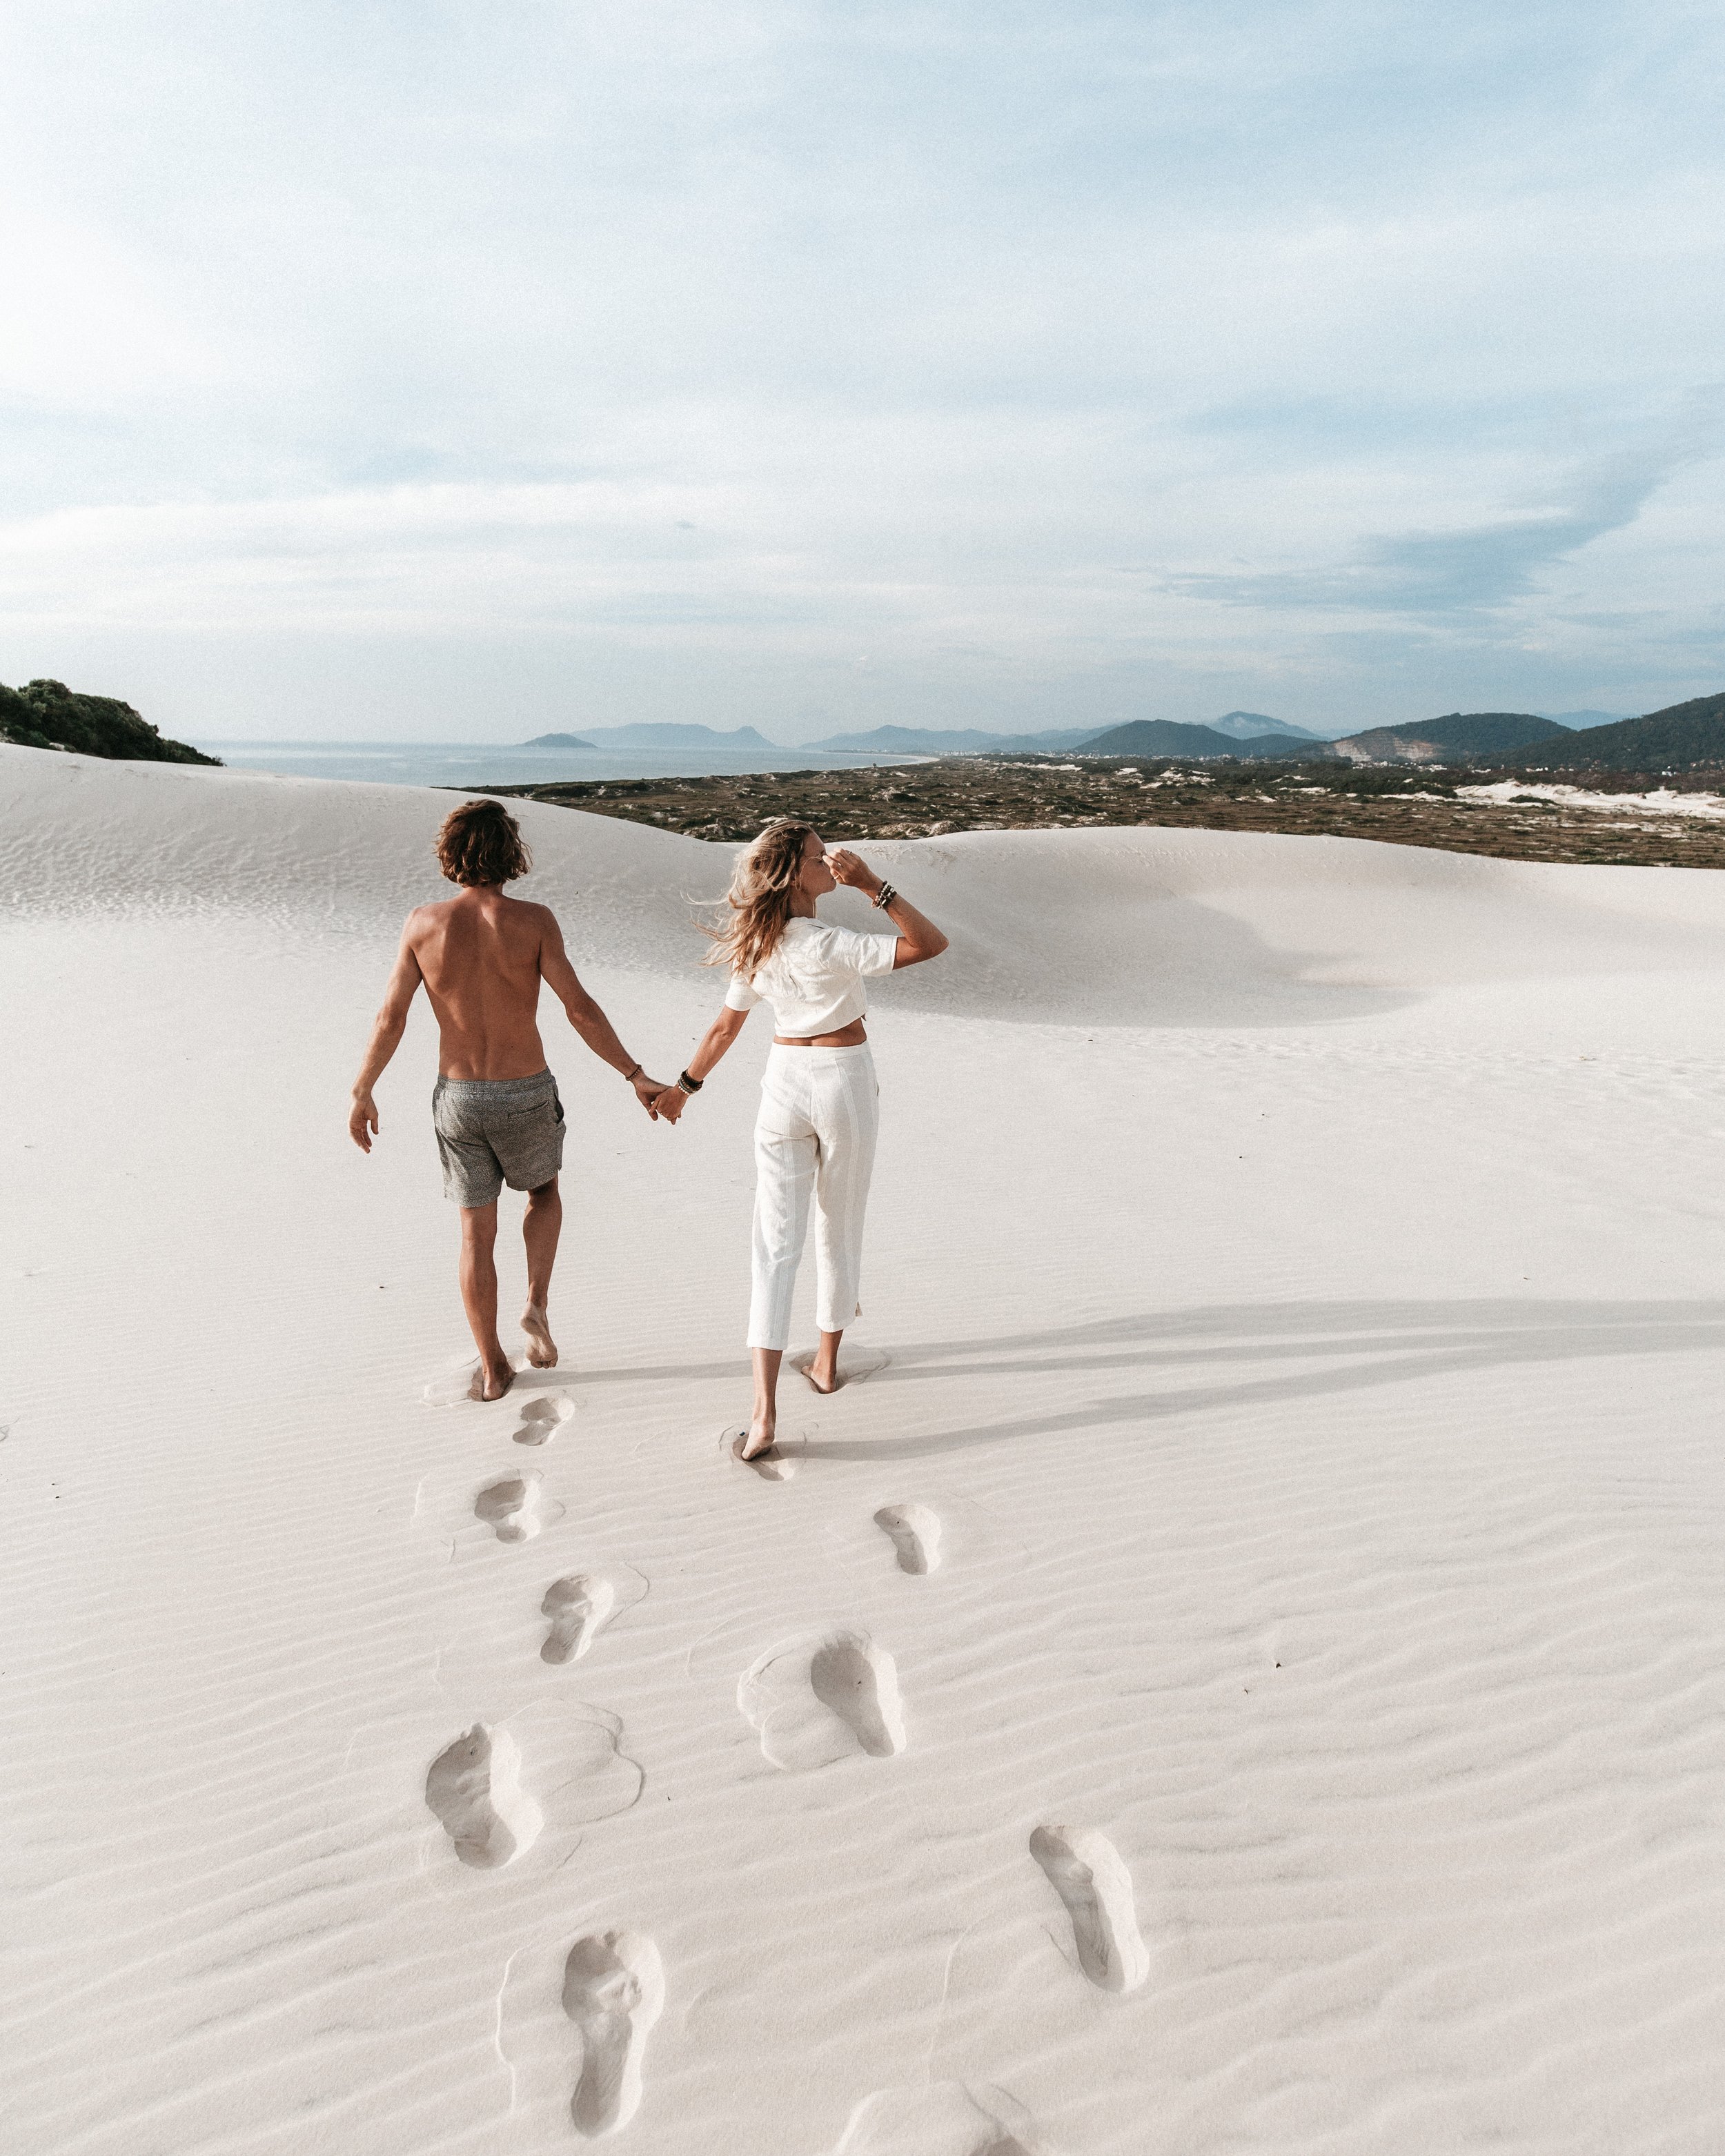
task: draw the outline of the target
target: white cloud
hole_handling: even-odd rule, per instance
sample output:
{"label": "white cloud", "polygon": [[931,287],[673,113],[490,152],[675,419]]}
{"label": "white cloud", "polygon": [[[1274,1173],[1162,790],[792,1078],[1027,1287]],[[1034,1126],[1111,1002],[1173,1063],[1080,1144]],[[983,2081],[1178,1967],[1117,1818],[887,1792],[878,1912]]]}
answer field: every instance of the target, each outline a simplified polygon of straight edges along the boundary
{"label": "white cloud", "polygon": [[[1707,88],[1725,50],[1718,21],[1676,0],[1625,14],[1602,0],[1418,12],[1357,0],[1023,7],[607,4],[206,8],[140,0],[36,13],[13,37],[4,348],[0,679],[49,671],[139,698],[169,731],[209,723],[200,649],[220,648],[223,727],[276,727],[297,680],[310,706],[339,671],[350,731],[520,728],[521,699],[584,684],[611,717],[721,715],[790,733],[906,716],[961,723],[1207,716],[1220,699],[1298,720],[1405,716],[1462,703],[1653,703],[1715,685],[1718,563],[1709,513],[1717,470],[1673,446],[1725,341],[1725,167]],[[513,666],[507,715],[484,702],[505,643]],[[424,685],[402,719],[389,670]]]}
{"label": "white cloud", "polygon": [[221,362],[194,329],[176,316],[137,262],[101,233],[0,202],[0,264],[3,264],[6,333],[0,340],[0,398],[48,412],[69,410],[91,417],[136,410],[162,393],[193,393],[220,379]]}

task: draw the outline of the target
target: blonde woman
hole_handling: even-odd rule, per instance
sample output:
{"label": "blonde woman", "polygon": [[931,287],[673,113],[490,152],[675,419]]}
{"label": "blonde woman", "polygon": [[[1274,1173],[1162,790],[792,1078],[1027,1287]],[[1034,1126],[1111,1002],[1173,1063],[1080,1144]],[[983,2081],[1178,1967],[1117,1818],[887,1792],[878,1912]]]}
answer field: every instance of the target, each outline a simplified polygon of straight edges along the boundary
{"label": "blonde woman", "polygon": [[[750,1010],[763,1000],[773,1007],[776,1023],[755,1132],[757,1180],[752,1238],[752,1285],[748,1336],[755,1377],[752,1419],[737,1456],[754,1460],[775,1442],[777,1387],[812,1196],[816,1218],[818,1350],[805,1374],[820,1393],[839,1389],[838,1353],[844,1329],[858,1310],[862,1230],[876,1138],[878,1090],[864,1023],[867,979],[937,957],[948,947],[945,935],[852,852],[830,853],[808,824],[788,820],[768,825],[741,857],[726,898],[732,918],[716,937],[706,963],[732,968],[725,1004],[677,1082],[656,1096],[655,1113],[675,1123],[739,1034]],[[817,901],[842,884],[863,892],[882,913],[892,932],[868,933],[823,924],[816,918]]]}

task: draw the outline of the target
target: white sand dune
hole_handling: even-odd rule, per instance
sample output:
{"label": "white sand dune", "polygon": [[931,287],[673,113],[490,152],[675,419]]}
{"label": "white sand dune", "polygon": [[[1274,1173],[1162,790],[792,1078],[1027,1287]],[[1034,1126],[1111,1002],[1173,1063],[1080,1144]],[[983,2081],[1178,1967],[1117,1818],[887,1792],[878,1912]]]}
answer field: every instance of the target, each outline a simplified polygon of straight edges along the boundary
{"label": "white sand dune", "polygon": [[[565,1359],[489,1407],[426,1399],[465,1346],[427,1111],[435,1046],[423,1011],[381,1091],[382,1142],[367,1161],[346,1139],[345,1096],[406,906],[439,892],[428,850],[445,796],[0,750],[3,1213],[1,2144],[22,2156],[536,2156],[603,2141],[664,2156],[1699,2155],[1725,2145],[1725,1720],[1720,1713],[1725,879],[1693,871],[1545,868],[1351,843],[1163,830],[984,834],[866,850],[953,932],[952,952],[875,999],[885,1122],[856,1353],[886,1363],[830,1400],[788,1383],[788,1474],[729,1465],[719,1434],[742,1413],[752,1096],[767,1037],[751,1031],[676,1132],[653,1127],[552,1014],[547,1038],[572,1128],[556,1315]],[[718,995],[688,916],[724,880],[725,849],[528,803],[534,879],[626,1040],[670,1075]]]}

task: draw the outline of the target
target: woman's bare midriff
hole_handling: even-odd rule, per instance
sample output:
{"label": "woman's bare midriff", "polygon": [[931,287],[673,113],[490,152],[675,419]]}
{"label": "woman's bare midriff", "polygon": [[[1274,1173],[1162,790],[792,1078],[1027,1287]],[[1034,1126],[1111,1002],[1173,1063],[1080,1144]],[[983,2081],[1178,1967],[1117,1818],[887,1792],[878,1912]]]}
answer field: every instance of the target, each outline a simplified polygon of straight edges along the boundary
{"label": "woman's bare midriff", "polygon": [[859,1019],[836,1031],[815,1036],[797,1037],[773,1036],[774,1045],[798,1047],[825,1048],[845,1047],[866,1044],[866,1034],[864,1022]]}

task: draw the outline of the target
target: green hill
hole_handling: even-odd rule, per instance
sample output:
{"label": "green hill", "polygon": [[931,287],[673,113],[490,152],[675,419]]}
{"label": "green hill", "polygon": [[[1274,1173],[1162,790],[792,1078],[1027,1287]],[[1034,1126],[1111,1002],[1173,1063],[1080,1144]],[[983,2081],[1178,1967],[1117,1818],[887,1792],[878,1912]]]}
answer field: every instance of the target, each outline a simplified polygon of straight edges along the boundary
{"label": "green hill", "polygon": [[1553,769],[1597,767],[1625,770],[1656,770],[1725,763],[1725,695],[1717,694],[1670,706],[1643,716],[1565,733],[1558,740],[1541,742],[1534,756],[1523,756],[1501,750],[1477,758],[1481,762],[1530,763]]}
{"label": "green hill", "polygon": [[1333,761],[1337,753],[1329,738],[1306,736],[1296,737],[1278,733],[1235,739],[1230,752],[1241,760],[1266,761]]}
{"label": "green hill", "polygon": [[1336,746],[1343,755],[1370,762],[1440,761],[1456,753],[1477,758],[1500,752],[1506,753],[1554,739],[1566,742],[1576,737],[1555,721],[1530,714],[1493,712],[1456,713],[1427,721],[1374,728],[1340,739]]}
{"label": "green hill", "polygon": [[62,749],[110,759],[160,761],[214,766],[221,762],[185,744],[162,737],[133,707],[117,700],[70,691],[59,681],[39,678],[17,691],[0,685],[0,740],[39,749]]}
{"label": "green hill", "polygon": [[1317,744],[1276,735],[1241,741],[1209,727],[1163,721],[1137,721],[1117,726],[1077,744],[1077,752],[1085,755],[1163,757],[1293,757],[1326,750]]}

